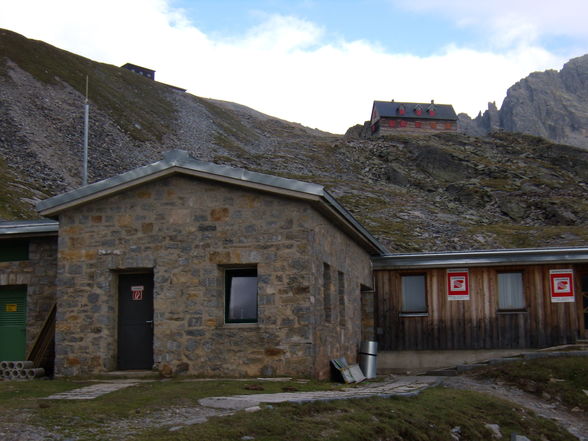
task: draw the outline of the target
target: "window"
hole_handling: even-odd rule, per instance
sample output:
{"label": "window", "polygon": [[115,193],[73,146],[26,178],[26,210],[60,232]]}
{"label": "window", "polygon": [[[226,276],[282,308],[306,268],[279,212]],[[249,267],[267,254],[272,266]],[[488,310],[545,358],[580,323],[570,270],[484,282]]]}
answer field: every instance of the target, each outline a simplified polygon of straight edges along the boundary
{"label": "window", "polygon": [[0,241],[0,262],[29,260],[29,239],[10,239]]}
{"label": "window", "polygon": [[401,313],[427,313],[426,296],[426,278],[424,274],[420,274],[418,275],[406,275],[401,277],[402,291],[402,302]]}
{"label": "window", "polygon": [[421,128],[422,124],[420,121],[415,121],[414,125],[416,129],[417,128]]}
{"label": "window", "polygon": [[445,129],[452,129],[453,127],[452,123],[450,122],[446,122],[445,125]]}
{"label": "window", "polygon": [[520,310],[525,308],[525,302],[523,288],[523,278],[521,272],[510,272],[506,273],[498,273],[498,294],[499,310]]}
{"label": "window", "polygon": [[407,122],[406,120],[402,120],[399,122],[400,126],[401,127],[407,127]]}
{"label": "window", "polygon": [[257,269],[252,268],[246,269],[225,269],[225,323],[257,323]]}
{"label": "window", "polygon": [[330,265],[323,263],[323,294],[324,314],[324,318],[326,323],[331,323],[333,318],[331,291],[331,278]]}
{"label": "window", "polygon": [[391,127],[396,127],[396,121],[394,120],[389,120],[388,124],[390,128]]}
{"label": "window", "polygon": [[339,326],[346,326],[346,319],[345,286],[345,277],[344,272],[338,271],[338,285],[337,285],[339,304]]}

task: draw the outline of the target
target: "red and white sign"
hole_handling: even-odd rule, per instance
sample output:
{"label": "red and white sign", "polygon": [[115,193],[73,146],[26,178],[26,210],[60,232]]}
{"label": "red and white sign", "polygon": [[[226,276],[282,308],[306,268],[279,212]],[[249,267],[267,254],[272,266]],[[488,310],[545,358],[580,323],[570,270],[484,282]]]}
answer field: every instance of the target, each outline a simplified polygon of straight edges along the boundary
{"label": "red and white sign", "polygon": [[550,270],[550,281],[551,301],[552,303],[567,302],[575,302],[575,296],[574,290],[573,269],[565,269],[563,270]]}
{"label": "red and white sign", "polygon": [[447,286],[448,300],[470,300],[469,281],[469,273],[467,269],[457,269],[453,270],[447,270]]}
{"label": "red and white sign", "polygon": [[133,301],[138,301],[143,300],[143,298],[144,286],[131,286],[131,297]]}

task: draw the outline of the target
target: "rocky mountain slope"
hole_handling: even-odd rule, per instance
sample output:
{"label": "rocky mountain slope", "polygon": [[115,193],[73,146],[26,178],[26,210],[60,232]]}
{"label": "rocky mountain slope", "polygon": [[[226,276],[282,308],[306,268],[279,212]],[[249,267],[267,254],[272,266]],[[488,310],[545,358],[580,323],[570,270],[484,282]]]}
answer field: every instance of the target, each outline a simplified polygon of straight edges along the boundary
{"label": "rocky mountain slope", "polygon": [[588,186],[588,151],[524,135],[496,133],[482,139],[462,134],[442,134],[426,136],[401,136],[373,139],[328,134],[278,119],[237,104],[207,99],[178,91],[114,66],[98,63],[8,31],[0,31],[0,218],[13,219],[36,217],[32,204],[39,199],[80,186],[83,127],[83,110],[86,74],[90,85],[90,181],[95,181],[160,159],[162,152],[176,147],[190,151],[196,158],[323,184],[393,252],[573,245],[588,245],[588,202],[585,197]]}
{"label": "rocky mountain slope", "polygon": [[489,103],[487,111],[472,120],[466,114],[459,114],[460,124],[465,132],[472,135],[483,136],[493,131],[500,130],[530,134],[543,137],[556,142],[588,148],[588,54],[568,61],[560,71],[550,70],[543,72],[536,72],[521,80],[508,89],[506,98],[499,110],[494,103]]}

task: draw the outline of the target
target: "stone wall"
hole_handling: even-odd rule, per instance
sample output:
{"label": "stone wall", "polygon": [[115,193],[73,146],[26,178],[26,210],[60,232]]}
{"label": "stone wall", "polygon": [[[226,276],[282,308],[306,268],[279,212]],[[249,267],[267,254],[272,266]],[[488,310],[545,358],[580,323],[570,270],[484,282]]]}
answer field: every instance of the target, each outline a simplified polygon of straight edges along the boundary
{"label": "stone wall", "polygon": [[26,319],[27,327],[26,331],[27,337],[26,354],[30,351],[47,317],[52,306],[55,302],[56,288],[57,258],[57,237],[34,237],[29,239],[29,260],[6,262],[0,262],[0,286],[19,285],[27,285],[27,310]]}
{"label": "stone wall", "polygon": [[[359,283],[369,283],[370,264],[367,254],[332,226],[306,202],[182,176],[173,176],[149,183],[63,212],[60,217],[59,289],[56,334],[56,374],[61,375],[97,373],[116,369],[117,309],[117,273],[140,269],[152,270],[154,275],[154,360],[158,367],[208,376],[317,375],[314,363],[317,348],[324,340],[315,341],[319,291],[321,284],[322,262],[328,262],[345,273],[350,323],[357,319],[358,325],[348,326],[345,336],[359,331]],[[254,265],[258,273],[258,322],[254,324],[224,324],[224,268],[231,265]],[[359,337],[354,335],[350,349]]]}
{"label": "stone wall", "polygon": [[325,218],[316,213],[313,218],[312,235],[312,276],[316,283],[312,284],[311,292],[314,303],[314,314],[316,325],[314,332],[314,354],[315,358],[314,375],[318,378],[328,378],[330,369],[330,359],[344,357],[352,364],[356,361],[359,345],[362,335],[361,291],[367,287],[372,287],[371,261],[368,254]]}

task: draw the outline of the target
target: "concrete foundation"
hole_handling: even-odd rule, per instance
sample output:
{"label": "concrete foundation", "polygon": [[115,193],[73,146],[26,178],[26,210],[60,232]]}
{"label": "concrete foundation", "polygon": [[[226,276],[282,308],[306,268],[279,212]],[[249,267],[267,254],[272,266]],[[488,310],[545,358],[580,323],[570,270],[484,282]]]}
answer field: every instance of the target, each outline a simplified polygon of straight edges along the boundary
{"label": "concrete foundation", "polygon": [[453,367],[457,365],[469,363],[476,363],[502,357],[509,357],[534,350],[520,349],[497,349],[493,350],[434,350],[429,351],[425,350],[421,351],[383,351],[378,354],[377,365],[378,374],[411,372]]}

